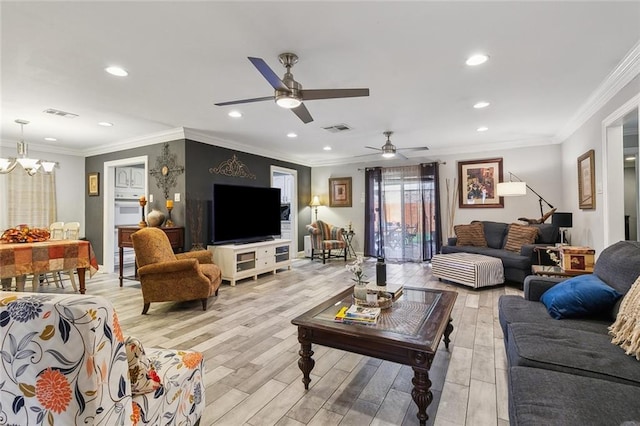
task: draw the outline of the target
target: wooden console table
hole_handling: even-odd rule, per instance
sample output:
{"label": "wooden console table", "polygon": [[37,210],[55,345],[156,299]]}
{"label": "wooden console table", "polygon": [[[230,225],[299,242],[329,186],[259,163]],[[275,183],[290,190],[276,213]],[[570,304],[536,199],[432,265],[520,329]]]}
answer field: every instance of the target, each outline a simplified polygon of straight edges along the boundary
{"label": "wooden console table", "polygon": [[[123,285],[123,254],[124,248],[134,248],[130,236],[135,232],[141,229],[139,226],[118,226],[118,237],[119,259],[119,284],[121,288]],[[174,252],[182,252],[184,248],[184,227],[159,227],[168,237]]]}

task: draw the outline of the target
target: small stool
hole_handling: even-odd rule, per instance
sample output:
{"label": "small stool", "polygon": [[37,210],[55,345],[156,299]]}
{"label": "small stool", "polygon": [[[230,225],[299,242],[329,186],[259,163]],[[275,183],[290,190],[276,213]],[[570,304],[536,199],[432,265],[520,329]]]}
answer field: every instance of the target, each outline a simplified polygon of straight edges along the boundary
{"label": "small stool", "polygon": [[485,287],[504,283],[504,269],[501,259],[493,257],[469,253],[452,253],[448,254],[437,254],[432,257],[432,272],[435,277],[470,286],[474,288]]}

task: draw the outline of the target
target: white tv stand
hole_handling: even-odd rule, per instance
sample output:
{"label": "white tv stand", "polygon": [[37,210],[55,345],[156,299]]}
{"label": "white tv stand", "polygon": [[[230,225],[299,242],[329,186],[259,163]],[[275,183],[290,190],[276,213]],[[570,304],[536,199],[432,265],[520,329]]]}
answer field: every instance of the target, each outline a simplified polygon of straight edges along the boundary
{"label": "white tv stand", "polygon": [[271,241],[252,243],[247,244],[210,245],[206,248],[213,253],[214,263],[219,266],[222,272],[222,279],[229,281],[231,286],[235,286],[237,280],[251,277],[256,281],[258,275],[269,272],[275,274],[278,269],[284,268],[291,269],[291,240],[280,239],[276,239]]}

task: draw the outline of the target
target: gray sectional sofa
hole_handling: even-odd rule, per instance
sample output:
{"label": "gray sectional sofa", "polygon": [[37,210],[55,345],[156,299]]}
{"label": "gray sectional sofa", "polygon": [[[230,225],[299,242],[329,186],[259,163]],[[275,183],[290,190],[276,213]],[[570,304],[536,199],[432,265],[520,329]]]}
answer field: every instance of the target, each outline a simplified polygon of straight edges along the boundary
{"label": "gray sectional sofa", "polygon": [[[621,300],[610,311],[595,318],[553,319],[539,300],[542,294],[563,279],[529,276],[524,282],[524,297],[504,295],[499,300],[499,319],[503,331],[509,368],[509,412],[511,425],[640,425],[640,360],[625,354],[623,349],[611,343],[612,338],[608,333],[608,326],[614,322]],[[624,295],[640,275],[640,242],[621,241],[605,249],[597,259],[593,274]]]}
{"label": "gray sectional sofa", "polygon": [[[479,254],[499,258],[502,260],[504,271],[505,280],[517,283],[522,284],[527,276],[531,274],[531,268],[532,264],[537,264],[538,260],[538,255],[534,250],[534,246],[545,246],[552,245],[559,241],[559,228],[550,224],[542,224],[530,225],[538,228],[538,236],[534,244],[527,244],[522,246],[520,253],[506,250],[503,248],[505,244],[507,236],[509,224],[500,222],[484,221],[480,221],[483,225],[485,238],[487,243],[487,247],[467,246],[461,246],[457,245],[457,238],[449,238],[447,245],[442,247],[441,252],[443,254],[463,252]],[[548,263],[548,258],[546,258],[547,263],[543,260],[543,264]]]}

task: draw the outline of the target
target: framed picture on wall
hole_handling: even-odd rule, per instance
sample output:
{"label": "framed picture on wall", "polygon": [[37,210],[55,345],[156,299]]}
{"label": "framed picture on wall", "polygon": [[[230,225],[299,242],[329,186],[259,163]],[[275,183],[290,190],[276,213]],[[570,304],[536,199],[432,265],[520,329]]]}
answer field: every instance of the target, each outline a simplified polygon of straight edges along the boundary
{"label": "framed picture on wall", "polygon": [[493,159],[462,161],[458,161],[459,201],[459,208],[504,208],[503,197],[497,196],[497,184],[503,180],[503,158],[495,158]]}
{"label": "framed picture on wall", "polygon": [[352,207],[352,177],[343,177],[339,178],[329,178],[329,207]]}
{"label": "framed picture on wall", "polygon": [[88,195],[91,196],[99,196],[99,173],[97,172],[90,172],[92,173],[88,173],[88,183],[87,181]]}
{"label": "framed picture on wall", "polygon": [[593,149],[578,157],[577,161],[578,175],[578,189],[579,209],[595,209],[595,166],[594,151]]}

